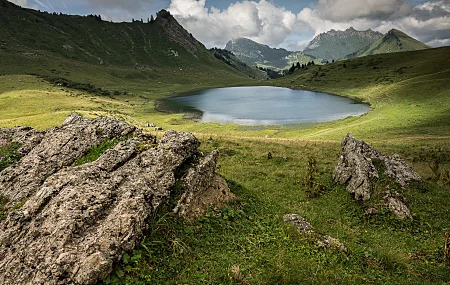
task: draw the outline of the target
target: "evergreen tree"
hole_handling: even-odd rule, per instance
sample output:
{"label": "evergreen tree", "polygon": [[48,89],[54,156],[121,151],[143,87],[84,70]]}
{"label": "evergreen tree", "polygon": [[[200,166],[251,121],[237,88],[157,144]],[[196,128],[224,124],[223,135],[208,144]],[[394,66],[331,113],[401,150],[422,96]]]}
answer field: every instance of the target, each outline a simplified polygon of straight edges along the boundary
{"label": "evergreen tree", "polygon": [[301,66],[299,62],[298,61],[296,67],[299,71],[301,68]]}

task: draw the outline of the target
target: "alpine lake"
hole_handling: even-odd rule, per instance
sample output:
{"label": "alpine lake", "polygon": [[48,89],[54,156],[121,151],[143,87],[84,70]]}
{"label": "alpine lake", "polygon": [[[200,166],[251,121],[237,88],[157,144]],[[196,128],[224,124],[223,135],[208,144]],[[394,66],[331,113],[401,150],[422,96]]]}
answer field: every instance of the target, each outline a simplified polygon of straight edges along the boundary
{"label": "alpine lake", "polygon": [[176,96],[162,100],[159,105],[161,110],[172,113],[194,114],[200,122],[214,122],[222,124],[233,124],[250,126],[265,125],[282,125],[306,122],[324,122],[337,120],[352,116],[360,116],[370,111],[370,106],[360,103],[348,98],[308,91],[266,86],[258,86],[256,87],[238,87],[210,89],[180,94]]}

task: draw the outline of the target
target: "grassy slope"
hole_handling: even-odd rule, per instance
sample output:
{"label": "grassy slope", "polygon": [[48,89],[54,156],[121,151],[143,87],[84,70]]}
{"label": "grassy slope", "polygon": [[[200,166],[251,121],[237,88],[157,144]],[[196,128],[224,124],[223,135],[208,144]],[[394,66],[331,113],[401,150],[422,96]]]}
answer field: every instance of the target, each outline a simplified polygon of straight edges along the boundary
{"label": "grassy slope", "polygon": [[417,136],[449,136],[447,123],[450,118],[450,98],[449,94],[450,86],[450,61],[448,57],[449,47],[443,48],[412,52],[378,55],[338,62],[324,66],[311,68],[307,71],[297,71],[291,76],[276,82],[281,86],[285,85],[293,87],[327,92],[351,97],[371,104],[373,111],[361,117],[349,118],[332,123],[312,124],[316,128],[302,130],[296,129],[282,128],[282,135],[289,137],[304,135],[309,138],[337,140],[349,132],[364,139]]}
{"label": "grassy slope", "polygon": [[397,52],[419,50],[431,48],[431,47],[415,39],[400,31],[393,29],[387,33],[384,37],[378,40],[371,45],[365,50],[359,53],[358,56],[364,56],[378,54]]}

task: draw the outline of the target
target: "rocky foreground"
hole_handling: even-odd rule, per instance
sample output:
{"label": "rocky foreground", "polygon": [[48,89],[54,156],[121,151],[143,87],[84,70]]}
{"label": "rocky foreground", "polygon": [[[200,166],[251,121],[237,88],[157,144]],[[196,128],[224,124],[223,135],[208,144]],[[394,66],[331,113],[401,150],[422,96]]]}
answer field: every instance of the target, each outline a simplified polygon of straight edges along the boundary
{"label": "rocky foreground", "polygon": [[[172,199],[176,205],[175,211],[190,221],[205,212],[206,207],[213,204],[222,204],[233,198],[225,181],[215,173],[218,151],[205,155],[197,151],[200,143],[192,134],[168,131],[157,144],[156,137],[142,134],[140,130],[124,122],[111,118],[85,119],[76,115],[68,118],[61,126],[45,131],[36,131],[30,128],[0,129],[0,137],[8,137],[23,144],[20,151],[25,155],[18,163],[0,172],[0,195],[6,198],[8,213],[6,219],[0,222],[0,284],[93,284],[107,276],[125,251],[131,251],[141,240],[146,229],[146,221],[160,206]],[[104,140],[115,138],[122,140],[118,145],[102,154],[96,161],[75,167],[74,162]]]}

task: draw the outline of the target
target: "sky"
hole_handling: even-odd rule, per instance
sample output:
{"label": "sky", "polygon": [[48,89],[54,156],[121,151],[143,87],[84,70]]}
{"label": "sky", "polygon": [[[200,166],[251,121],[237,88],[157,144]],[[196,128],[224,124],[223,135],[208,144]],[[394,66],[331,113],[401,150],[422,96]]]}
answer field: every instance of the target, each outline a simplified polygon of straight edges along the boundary
{"label": "sky", "polygon": [[187,30],[208,47],[224,48],[228,41],[234,38],[245,37],[270,46],[296,51],[303,50],[312,39],[319,34],[333,29],[342,30],[352,27],[358,30],[370,29],[385,33],[391,29],[396,28],[425,43],[434,47],[450,45],[450,0],[285,0],[148,0],[9,0],[23,7],[68,14],[86,15],[90,14],[101,15],[103,19],[117,22],[128,21],[132,19],[146,19],[163,9],[167,9]]}

